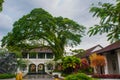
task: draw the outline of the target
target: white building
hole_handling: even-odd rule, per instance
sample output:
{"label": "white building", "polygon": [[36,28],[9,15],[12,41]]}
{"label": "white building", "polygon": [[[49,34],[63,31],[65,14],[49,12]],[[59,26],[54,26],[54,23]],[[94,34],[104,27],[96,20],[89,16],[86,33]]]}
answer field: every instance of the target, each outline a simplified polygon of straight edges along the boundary
{"label": "white building", "polygon": [[103,48],[102,47],[98,45],[87,50],[86,49],[86,53],[85,57],[89,57],[91,54],[95,53],[100,54],[104,56],[105,56],[106,65],[102,68],[100,68],[100,73],[103,74],[120,74],[120,41],[118,41],[114,43],[107,46]]}
{"label": "white building", "polygon": [[118,41],[114,43],[109,45],[102,49],[96,52],[103,55],[104,55],[106,59],[106,64],[104,68],[104,74],[120,74],[120,41]]}
{"label": "white building", "polygon": [[22,69],[23,72],[32,74],[33,73],[43,73],[41,74],[52,71],[54,67],[53,64],[54,66],[53,58],[54,60],[54,55],[52,51],[47,47],[40,47],[38,48],[32,49],[32,50],[28,52],[24,52],[22,53],[23,57],[23,59],[27,61],[27,65],[26,68]]}

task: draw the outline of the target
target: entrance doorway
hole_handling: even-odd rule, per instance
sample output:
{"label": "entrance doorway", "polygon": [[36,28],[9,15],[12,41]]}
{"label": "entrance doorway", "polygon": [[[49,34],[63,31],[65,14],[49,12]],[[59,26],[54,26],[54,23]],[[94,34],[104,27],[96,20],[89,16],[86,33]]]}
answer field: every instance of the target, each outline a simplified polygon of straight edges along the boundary
{"label": "entrance doorway", "polygon": [[45,72],[44,64],[39,64],[38,67],[38,73],[42,74],[46,73]]}
{"label": "entrance doorway", "polygon": [[36,73],[36,65],[34,64],[30,64],[29,67],[29,73]]}

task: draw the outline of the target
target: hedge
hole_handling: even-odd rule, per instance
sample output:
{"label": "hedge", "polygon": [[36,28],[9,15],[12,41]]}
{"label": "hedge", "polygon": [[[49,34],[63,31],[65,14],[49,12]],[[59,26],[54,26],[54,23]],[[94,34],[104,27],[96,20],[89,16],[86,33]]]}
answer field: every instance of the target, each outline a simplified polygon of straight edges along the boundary
{"label": "hedge", "polygon": [[6,74],[0,74],[0,79],[4,79],[13,78],[15,77],[15,74],[10,74],[4,73]]}

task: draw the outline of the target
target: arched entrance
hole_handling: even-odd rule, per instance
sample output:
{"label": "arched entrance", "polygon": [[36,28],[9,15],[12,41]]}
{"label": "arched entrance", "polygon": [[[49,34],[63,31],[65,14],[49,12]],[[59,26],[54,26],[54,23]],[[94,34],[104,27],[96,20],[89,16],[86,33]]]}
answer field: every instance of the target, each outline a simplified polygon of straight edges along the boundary
{"label": "arched entrance", "polygon": [[44,64],[39,64],[38,67],[38,73],[42,74],[46,72],[45,71]]}
{"label": "arched entrance", "polygon": [[29,73],[36,73],[36,65],[34,64],[30,64],[29,67]]}

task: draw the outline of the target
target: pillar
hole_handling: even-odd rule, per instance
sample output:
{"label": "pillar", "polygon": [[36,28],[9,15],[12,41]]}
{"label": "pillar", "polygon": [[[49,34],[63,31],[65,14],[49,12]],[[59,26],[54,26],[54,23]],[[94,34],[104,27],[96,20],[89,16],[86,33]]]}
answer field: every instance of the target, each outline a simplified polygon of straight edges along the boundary
{"label": "pillar", "polygon": [[118,62],[119,74],[120,72],[120,50],[117,51]]}
{"label": "pillar", "polygon": [[108,71],[108,64],[107,59],[107,55],[103,55],[105,56],[105,61],[106,65],[104,67],[105,74],[106,74],[110,73]]}

